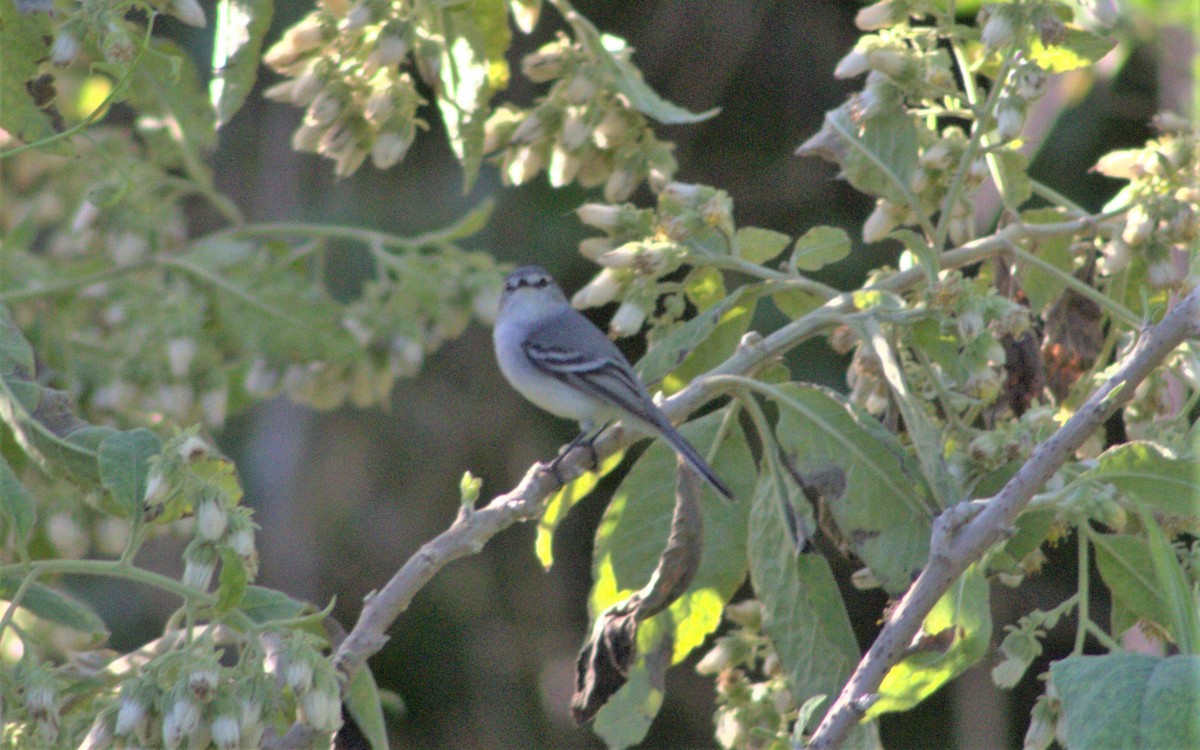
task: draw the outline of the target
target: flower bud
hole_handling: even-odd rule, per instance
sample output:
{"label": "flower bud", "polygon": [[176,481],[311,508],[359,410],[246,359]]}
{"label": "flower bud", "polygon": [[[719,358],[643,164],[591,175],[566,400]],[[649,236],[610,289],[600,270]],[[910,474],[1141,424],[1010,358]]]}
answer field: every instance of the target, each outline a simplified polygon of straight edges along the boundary
{"label": "flower bud", "polygon": [[297,62],[303,55],[321,45],[325,41],[319,16],[315,12],[310,14],[299,23],[288,30],[281,39],[264,55],[263,60],[268,66],[278,71],[285,69]]}
{"label": "flower bud", "polygon": [[215,664],[207,664],[193,669],[188,676],[187,689],[198,703],[203,704],[210,702],[215,695],[219,677],[219,671]]}
{"label": "flower bud", "polygon": [[564,42],[558,41],[545,46],[536,52],[525,56],[521,66],[523,75],[534,83],[544,83],[556,79],[562,75],[566,53]]}
{"label": "flower bud", "polygon": [[400,162],[407,153],[412,141],[399,133],[390,132],[381,134],[376,140],[371,149],[371,156],[373,164],[379,169],[387,169]]}
{"label": "flower bud", "polygon": [[603,306],[614,299],[623,287],[617,272],[609,268],[605,268],[585,286],[576,292],[572,299],[572,306],[578,309]]}
{"label": "flower bud", "polygon": [[863,227],[863,239],[867,244],[883,241],[899,224],[898,212],[892,204],[885,199],[879,198],[875,208],[865,221]]}
{"label": "flower bud", "polygon": [[206,18],[203,10],[196,0],[171,0],[169,13],[185,24],[193,27],[202,28],[206,26]]}
{"label": "flower bud", "polygon": [[853,78],[863,74],[871,69],[867,56],[856,49],[853,49],[842,58],[837,65],[834,72],[834,77],[841,80]]}
{"label": "flower bud", "polygon": [[604,199],[610,203],[617,203],[625,201],[630,197],[637,187],[639,179],[633,172],[623,167],[618,167],[612,171],[605,183],[604,192]]}
{"label": "flower bud", "polygon": [[552,187],[562,187],[572,182],[580,169],[582,162],[577,156],[568,150],[560,143],[556,143],[552,150],[549,164],[547,170],[547,178]]}
{"label": "flower bud", "polygon": [[241,745],[241,729],[236,715],[222,712],[211,721],[210,729],[212,742],[217,746],[218,750],[237,750]]}
{"label": "flower bud", "polygon": [[1174,286],[1183,279],[1183,275],[1169,257],[1148,264],[1147,272],[1147,281],[1152,288],[1165,288]]}
{"label": "flower bud", "polygon": [[860,9],[856,15],[855,20],[856,27],[863,31],[875,31],[890,27],[894,25],[901,20],[891,0],[880,0],[880,1]]}
{"label": "flower bud", "polygon": [[582,255],[590,260],[595,261],[613,249],[614,245],[613,241],[607,237],[593,237],[581,241],[579,248]]}
{"label": "flower bud", "polygon": [[981,41],[986,48],[993,51],[1012,43],[1014,35],[1014,28],[1011,14],[1004,9],[991,6],[989,16],[981,31]]}
{"label": "flower bud", "polygon": [[908,72],[910,67],[908,58],[904,54],[892,49],[876,49],[867,53],[866,57],[871,68],[893,79],[901,78]]}
{"label": "flower bud", "polygon": [[313,666],[306,653],[302,655],[296,653],[288,662],[284,671],[284,680],[287,685],[295,694],[300,695],[308,692],[312,688],[313,678]]}
{"label": "flower bud", "polygon": [[564,91],[563,94],[567,101],[577,105],[586,103],[590,101],[594,95],[597,89],[596,85],[586,73],[580,71],[574,75]]}
{"label": "flower bud", "polygon": [[1119,237],[1115,237],[1105,245],[1101,252],[1101,256],[1098,260],[1097,267],[1102,275],[1111,275],[1117,273],[1127,267],[1131,261],[1133,256],[1132,249]]}
{"label": "flower bud", "polygon": [[516,143],[532,143],[542,139],[546,132],[546,127],[541,117],[535,112],[530,112],[520,123],[512,134],[511,138],[511,142]]}
{"label": "flower bud", "polygon": [[621,211],[620,207],[601,203],[587,203],[579,207],[576,212],[581,222],[589,226],[608,232],[612,232],[618,227]]}
{"label": "flower bud", "polygon": [[1150,236],[1154,228],[1154,222],[1146,208],[1140,204],[1132,206],[1126,217],[1126,223],[1120,238],[1129,246],[1135,248],[1141,246]]}
{"label": "flower bud", "polygon": [[75,61],[80,51],[80,45],[78,37],[73,33],[64,28],[59,30],[50,51],[50,59],[53,64],[59,66],[65,66]]}
{"label": "flower bud", "polygon": [[626,114],[620,109],[615,108],[608,111],[592,132],[592,140],[599,148],[607,150],[615,148],[623,143],[630,130],[630,126]]}
{"label": "flower bud", "polygon": [[105,713],[97,716],[87,734],[79,745],[77,750],[107,750],[112,747],[114,738],[109,718],[110,714]]}
{"label": "flower bud", "polygon": [[196,529],[198,537],[211,541],[217,541],[223,536],[228,524],[228,514],[220,501],[214,497],[206,497],[200,501],[196,510]]}
{"label": "flower bud", "polygon": [[404,36],[393,33],[382,34],[377,40],[375,47],[367,58],[368,65],[383,68],[392,68],[398,65],[408,54],[410,47]]}
{"label": "flower bud", "polygon": [[341,725],[341,701],[336,682],[331,676],[321,673],[312,689],[300,696],[298,704],[301,721],[318,731],[329,732],[336,731]]}
{"label": "flower bud", "polygon": [[646,317],[646,311],[639,305],[632,300],[625,300],[620,306],[610,322],[610,332],[618,337],[623,337],[633,335],[640,331]]}
{"label": "flower bud", "polygon": [[999,106],[996,117],[997,123],[997,137],[1003,142],[1008,142],[1020,136],[1023,129],[1025,116],[1024,112],[1012,102],[1004,102]]}
{"label": "flower bud", "polygon": [[214,548],[209,544],[194,540],[186,549],[184,554],[185,566],[181,580],[184,585],[201,591],[208,591],[217,561],[217,554]]}
{"label": "flower bud", "polygon": [[258,358],[253,361],[244,378],[243,387],[248,394],[255,397],[266,397],[271,395],[278,386],[279,378],[278,372],[268,368],[265,359]]}
{"label": "flower bud", "polygon": [[1033,64],[1029,64],[1022,67],[1017,77],[1017,91],[1020,97],[1028,101],[1034,101],[1045,94],[1048,84],[1048,76],[1045,71]]}
{"label": "flower bud", "polygon": [[585,114],[580,107],[568,107],[565,114],[560,135],[560,143],[567,149],[572,151],[581,148],[587,141],[591,134],[591,129],[586,120]]}
{"label": "flower bud", "polygon": [[519,186],[534,178],[541,170],[546,162],[540,151],[528,144],[506,154],[504,174],[512,185]]}

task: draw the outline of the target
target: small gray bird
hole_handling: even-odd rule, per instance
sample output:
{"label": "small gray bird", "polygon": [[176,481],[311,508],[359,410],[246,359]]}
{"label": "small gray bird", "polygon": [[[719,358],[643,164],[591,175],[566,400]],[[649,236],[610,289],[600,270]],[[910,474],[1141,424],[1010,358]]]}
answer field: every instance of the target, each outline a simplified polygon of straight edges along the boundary
{"label": "small gray bird", "polygon": [[574,308],[548,273],[539,266],[522,266],[507,275],[494,330],[495,351],[501,371],[510,384],[529,401],[555,415],[580,421],[583,440],[596,428],[616,419],[642,432],[661,437],[725,498],[732,499],[732,493],[695,449],[679,433],[653,401],[626,358],[605,334]]}

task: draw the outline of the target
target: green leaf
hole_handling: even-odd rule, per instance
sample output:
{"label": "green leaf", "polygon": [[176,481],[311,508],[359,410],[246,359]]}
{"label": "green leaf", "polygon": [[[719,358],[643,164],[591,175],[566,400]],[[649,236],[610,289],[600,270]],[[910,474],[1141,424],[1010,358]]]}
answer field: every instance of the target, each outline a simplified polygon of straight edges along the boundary
{"label": "green leaf", "polygon": [[1102,481],[1117,487],[1124,495],[1149,508],[1176,516],[1195,519],[1200,517],[1200,463],[1195,456],[1174,457],[1159,445],[1150,442],[1137,441],[1115,446],[1107,450],[1098,458],[1095,466],[1081,475],[1078,481]]}
{"label": "green leaf", "polygon": [[[645,586],[648,581],[666,544],[674,510],[676,486],[676,460],[673,452],[663,441],[655,441],[641,456],[614,494],[598,529],[593,554],[593,586],[588,605],[593,616]],[[674,652],[670,664],[679,662],[719,625],[724,605],[744,580],[747,569],[746,551],[748,503],[725,503],[706,484],[700,504],[704,523],[704,551],[698,571],[687,592],[663,612],[645,622],[659,622],[663,629],[674,634]],[[753,462],[742,430],[735,425],[721,444],[712,463],[715,472],[730,485],[736,497],[749,497],[753,489]],[[703,455],[707,455],[728,407],[682,426],[680,432]]]}
{"label": "green leaf", "polygon": [[[53,136],[55,132],[48,115],[36,105],[26,86],[27,82],[37,79],[39,72],[38,62],[48,56],[47,44],[52,35],[47,13],[22,13],[11,0],[0,0],[0,65],[0,128],[7,131],[24,143],[31,143]],[[57,146],[55,150],[61,152],[65,147]]]}
{"label": "green leaf", "polygon": [[791,320],[795,320],[823,305],[823,300],[814,294],[797,289],[773,293],[770,298],[778,310]]}
{"label": "green leaf", "polygon": [[870,417],[842,404],[832,393],[815,386],[787,384],[778,387],[780,416],[776,431],[781,447],[798,470],[807,475],[817,471],[840,471],[846,479],[845,492],[825,499],[838,528],[889,594],[903,592],[927,560],[931,522],[920,493],[924,483],[897,441]]}
{"label": "green leaf", "polygon": [[1197,600],[1172,546],[1152,514],[1143,509],[1138,513],[1147,534],[1150,554],[1158,587],[1164,598],[1169,616],[1168,625],[1178,647],[1182,653],[1192,655],[1200,654],[1200,619],[1197,612]]}
{"label": "green leaf", "polygon": [[723,276],[719,270],[710,266],[701,266],[692,269],[688,274],[683,283],[684,289],[687,299],[695,305],[700,312],[707,310],[727,297],[727,292]]}
{"label": "green leaf", "polygon": [[597,469],[585,472],[573,481],[563,486],[550,497],[538,522],[535,539],[535,555],[546,570],[550,569],[553,563],[553,555],[552,546],[554,533],[571,509],[590,494],[600,480],[618,466],[624,458],[625,452],[621,451],[606,458]]}
{"label": "green leaf", "polygon": [[812,272],[843,259],[850,253],[851,243],[848,235],[843,229],[827,226],[818,226],[810,229],[796,240],[789,262],[790,267],[797,270]]}
{"label": "green leaf", "polygon": [[[1018,260],[1018,265],[1021,271],[1022,285],[1030,301],[1031,309],[1035,312],[1043,311],[1060,296],[1065,288],[1063,277],[1030,265],[1021,265]],[[1072,261],[1070,253],[1071,236],[1049,238],[1036,238],[1027,240],[1027,250],[1061,271],[1064,276],[1072,273]],[[1056,223],[1063,220],[1065,216],[1057,209],[1046,208],[1024,211],[1021,215],[1022,221],[1031,224]]]}
{"label": "green leaf", "polygon": [[600,45],[592,44],[592,51],[600,57],[601,64],[615,74],[615,86],[628,100],[631,107],[665,125],[693,124],[712,118],[721,111],[717,107],[698,114],[672,103],[659,96],[643,79],[640,70],[625,58],[632,52],[623,38],[605,34],[599,37]]}
{"label": "green leaf", "polygon": [[935,691],[979,661],[988,650],[992,627],[988,598],[988,585],[985,576],[973,564],[941,598],[926,618],[917,639],[929,638],[928,650],[922,650],[907,657],[888,672],[878,691],[880,698],[867,712],[867,717],[875,717],[888,712],[903,711],[914,707]]}
{"label": "green leaf", "polygon": [[1157,582],[1149,546],[1145,539],[1129,535],[1096,533],[1087,535],[1094,547],[1097,566],[1101,576],[1112,595],[1114,608],[1120,606],[1137,617],[1167,627],[1170,620],[1168,609]]}
{"label": "green leaf", "polygon": [[953,334],[942,330],[941,322],[935,318],[927,318],[914,322],[908,329],[908,340],[915,348],[924,353],[958,384],[965,384],[970,374],[963,362],[957,337]]}
{"label": "green leaf", "polygon": [[8,310],[4,305],[0,305],[0,378],[14,373],[23,377],[30,377],[34,375],[35,369],[33,350],[13,321]]}
{"label": "green leaf", "polygon": [[372,750],[387,750],[389,746],[379,691],[370,668],[364,667],[357,671],[347,687],[344,697],[344,704],[354,719],[355,723],[368,741]]}
{"label": "green leaf", "polygon": [[505,0],[471,0],[431,11],[441,13],[441,22],[430,27],[436,28],[439,24],[444,30],[444,39],[452,42],[441,44],[439,74],[441,89],[437,98],[452,150],[463,165],[465,189],[469,189],[475,178],[482,160],[485,121],[489,113],[487,104],[493,93],[507,86],[510,72],[504,56],[511,39]]}
{"label": "green leaf", "polygon": [[665,692],[665,672],[670,663],[671,644],[666,634],[658,624],[657,617],[639,624],[637,639],[638,658],[630,668],[626,682],[598,712],[592,728],[605,742],[608,748],[616,750],[626,748],[641,742],[661,707]]}
{"label": "green leaf", "polygon": [[[109,632],[103,620],[86,604],[55,589],[37,582],[32,582],[26,588],[20,606],[43,620],[71,629],[89,636],[92,645],[104,642],[109,637]],[[21,575],[14,574],[0,577],[0,599],[10,600],[20,586],[22,579]]]}
{"label": "green leaf", "polygon": [[177,129],[167,130],[181,153],[181,159],[190,166],[192,172],[210,181],[212,176],[199,160],[216,146],[215,114],[208,96],[201,86],[199,74],[186,52],[174,43],[156,38],[133,73],[130,99],[134,106],[146,114],[154,113],[173,116]]}
{"label": "green leaf", "polygon": [[742,286],[720,302],[665,333],[652,336],[647,353],[638,363],[637,370],[645,383],[654,383],[661,379],[660,386],[667,396],[682,389],[697,375],[706,372],[727,358],[734,350],[749,326],[757,300],[766,289],[760,284]]}
{"label": "green leaf", "polygon": [[843,176],[860,192],[883,197],[897,205],[905,205],[908,201],[906,193],[917,164],[918,150],[917,131],[912,119],[902,111],[894,110],[866,119],[860,124],[854,122],[847,104],[826,114],[826,127],[831,128],[841,142],[835,152],[835,160],[842,168]]}
{"label": "green leaf", "polygon": [[457,221],[449,226],[420,235],[412,239],[412,244],[418,247],[452,242],[473,236],[479,233],[488,223],[495,207],[495,201],[492,197],[481,202],[469,211]]}
{"label": "green leaf", "polygon": [[758,481],[750,517],[749,556],[752,583],[763,608],[763,627],[782,663],[792,695],[801,703],[816,695],[837,696],[860,658],[860,651],[837,585],[827,560],[820,553],[798,554],[783,514],[781,499],[769,473],[763,471]]}
{"label": "green leaf", "polygon": [[1051,682],[1060,703],[1061,735],[1068,750],[1090,750],[1094,748],[1136,748],[1155,749],[1200,747],[1200,712],[1195,711],[1200,702],[1200,657],[1176,655],[1165,658],[1141,654],[1116,653],[1103,656],[1079,656],[1063,659],[1051,665]]}
{"label": "green leaf", "polygon": [[149,467],[148,459],[161,453],[162,444],[155,434],[144,428],[108,435],[99,444],[97,460],[101,484],[108,490],[111,496],[126,517],[132,518],[141,513]]}
{"label": "green leaf", "polygon": [[1062,42],[1047,47],[1036,34],[1033,39],[1031,59],[1050,74],[1056,74],[1092,65],[1111,51],[1116,45],[1116,39],[1109,37],[1103,37],[1088,31],[1068,28]]}
{"label": "green leaf", "polygon": [[791,240],[788,235],[772,230],[755,227],[746,227],[737,230],[734,241],[735,255],[755,264],[761,264],[776,257],[781,253]]}
{"label": "green leaf", "polygon": [[240,110],[256,79],[261,47],[273,17],[273,0],[218,0],[216,7],[216,24],[212,60],[213,75],[209,85],[209,94],[217,118],[216,127],[224,125]]}
{"label": "green leaf", "polygon": [[[990,563],[993,570],[1005,570],[1014,571],[1024,559],[1044,542],[1052,529],[1056,514],[1053,509],[1027,511],[1019,515],[1015,523],[1016,532],[991,557]],[[983,496],[988,498],[994,493]]]}
{"label": "green leaf", "polygon": [[1006,205],[1011,208],[1018,208],[1032,197],[1032,183],[1028,175],[1029,159],[1023,152],[1011,148],[1007,148],[994,153],[995,161],[1003,182]]}
{"label": "green leaf", "polygon": [[223,614],[232,611],[242,600],[246,592],[249,578],[244,561],[232,548],[223,545],[220,549],[221,566],[218,585],[216,611]]}
{"label": "green leaf", "polygon": [[277,620],[290,620],[312,612],[310,605],[292,598],[282,592],[259,586],[249,585],[246,589],[237,608],[258,625],[264,625]]}
{"label": "green leaf", "polygon": [[19,547],[25,547],[36,519],[36,506],[33,498],[1,454],[0,457],[0,516],[11,529],[13,543]]}

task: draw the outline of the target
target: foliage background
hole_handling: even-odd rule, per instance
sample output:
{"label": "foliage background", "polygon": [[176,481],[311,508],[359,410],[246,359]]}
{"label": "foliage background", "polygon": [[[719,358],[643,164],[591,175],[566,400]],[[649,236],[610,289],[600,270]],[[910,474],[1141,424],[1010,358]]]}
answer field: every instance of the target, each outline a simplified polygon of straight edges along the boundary
{"label": "foliage background", "polygon": [[[418,377],[397,383],[389,412],[346,408],[319,415],[281,398],[231,420],[218,442],[236,461],[260,526],[261,584],[321,604],[337,596],[336,617],[349,625],[365,595],[454,517],[460,474],[468,469],[485,480],[485,493],[502,491],[574,433],[574,427],[541,414],[504,385],[492,357],[489,331],[476,325],[432,356]],[[628,39],[648,83],[666,98],[696,112],[720,106],[721,115],[698,125],[658,128],[660,137],[677,143],[678,180],[716,185],[732,194],[739,224],[767,227],[795,236],[817,223],[845,226],[856,237],[873,201],[836,180],[828,163],[792,156],[793,148],[819,128],[825,111],[838,106],[858,82],[833,80],[830,71],[859,35],[852,24],[856,2],[632,2],[577,2],[578,9],[601,29]],[[532,528],[516,528],[495,538],[481,554],[457,563],[424,589],[393,630],[393,641],[371,664],[380,684],[403,695],[408,713],[393,724],[398,747],[601,747],[595,735],[571,725],[567,710],[576,653],[585,631],[591,537],[607,493],[603,488],[573,513],[558,533],[555,569],[544,575],[532,554]],[[463,196],[461,172],[438,132],[420,137],[402,166],[382,173],[368,166],[338,182],[328,161],[292,151],[290,140],[301,110],[263,100],[257,94],[223,131],[213,161],[217,186],[243,209],[249,221],[304,221],[361,226],[407,235],[449,224],[486,196],[495,195],[498,209],[483,233],[462,243],[510,263],[543,263],[572,291],[596,270],[574,250],[584,232],[570,211],[587,197],[577,186],[554,191],[540,178],[520,188],[501,188],[494,168],[486,167],[470,195]],[[1158,102],[1162,41],[1149,36],[1112,78],[1070,78],[1065,95],[1078,100],[1051,132],[1031,172],[1087,209],[1098,209],[1119,185],[1085,170],[1101,153],[1143,142]],[[886,746],[1019,747],[1034,685],[1025,683],[1010,697],[991,687],[986,661],[912,713],[882,722]],[[666,703],[644,746],[713,747],[711,684],[685,667],[670,672]],[[100,608],[123,649],[153,636],[172,602],[144,592],[81,591],[90,601],[123,603]],[[816,341],[789,354],[796,376],[844,389],[845,362]],[[817,278],[844,289],[899,252],[886,243],[862,248]],[[846,591],[861,643],[869,643],[882,594]],[[199,61],[210,58],[211,32],[164,20],[158,30],[174,37]],[[335,268],[335,286],[355,290],[366,272],[366,255],[348,246]],[[557,17],[547,12],[535,35],[514,37],[510,63],[549,40]],[[1074,583],[1043,579],[1027,582],[1024,596],[1059,602]],[[308,2],[278,3],[271,40],[310,9]],[[1014,592],[993,590],[997,639],[1015,611]],[[187,219],[196,233],[219,226],[219,219],[198,205]],[[525,104],[541,89],[516,76],[510,96]],[[162,550],[162,565],[178,566],[178,551]],[[440,129],[437,111],[428,107],[419,115]],[[1046,661],[1059,655],[1054,640],[1063,628],[1048,639]],[[1075,551],[1065,546],[1049,552],[1070,561]],[[259,91],[276,79],[264,69]]]}

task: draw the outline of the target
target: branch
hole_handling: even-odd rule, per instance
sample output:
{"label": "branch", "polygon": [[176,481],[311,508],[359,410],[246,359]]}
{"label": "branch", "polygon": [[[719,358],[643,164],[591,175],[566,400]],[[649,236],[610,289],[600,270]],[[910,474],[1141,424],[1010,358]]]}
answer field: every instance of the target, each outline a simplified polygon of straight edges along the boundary
{"label": "branch", "polygon": [[[451,561],[479,552],[491,537],[515,523],[540,517],[546,500],[561,485],[541,464],[534,465],[515,489],[495,497],[483,508],[462,511],[449,528],[421,547],[393,576],[383,589],[366,597],[361,615],[350,634],[338,647],[332,659],[344,689],[358,669],[387,642],[385,631],[405,611],[418,591]],[[852,294],[844,293],[763,339],[746,338],[730,358],[712,371],[712,375],[747,375],[820,331],[836,325],[843,314],[854,310]],[[1094,232],[1103,216],[1088,216],[1053,224],[1013,224],[998,232],[942,254],[941,268],[961,267],[1008,252],[1009,243],[1029,237],[1047,237]],[[661,405],[668,417],[678,420],[721,394],[722,384],[701,377]],[[592,447],[600,461],[642,437],[628,432],[618,423],[598,437]],[[568,484],[592,466],[593,454],[581,446],[564,455],[557,471]],[[927,279],[924,269],[917,267],[899,273],[870,288],[900,293],[918,287]],[[310,747],[315,734],[298,722],[282,736],[267,742],[273,748]]]}
{"label": "branch", "polygon": [[813,735],[807,749],[820,750],[838,747],[872,702],[885,675],[901,659],[933,606],[970,564],[980,559],[990,548],[1011,534],[1014,521],[1036,492],[1111,415],[1132,400],[1136,388],[1173,349],[1188,338],[1200,335],[1200,288],[1195,289],[1171,309],[1159,324],[1145,331],[1116,374],[1098,389],[1054,435],[1038,446],[1026,464],[995,497],[983,503],[983,510],[959,526],[965,517],[953,507],[936,520],[929,562],[890,616],[888,621]]}

